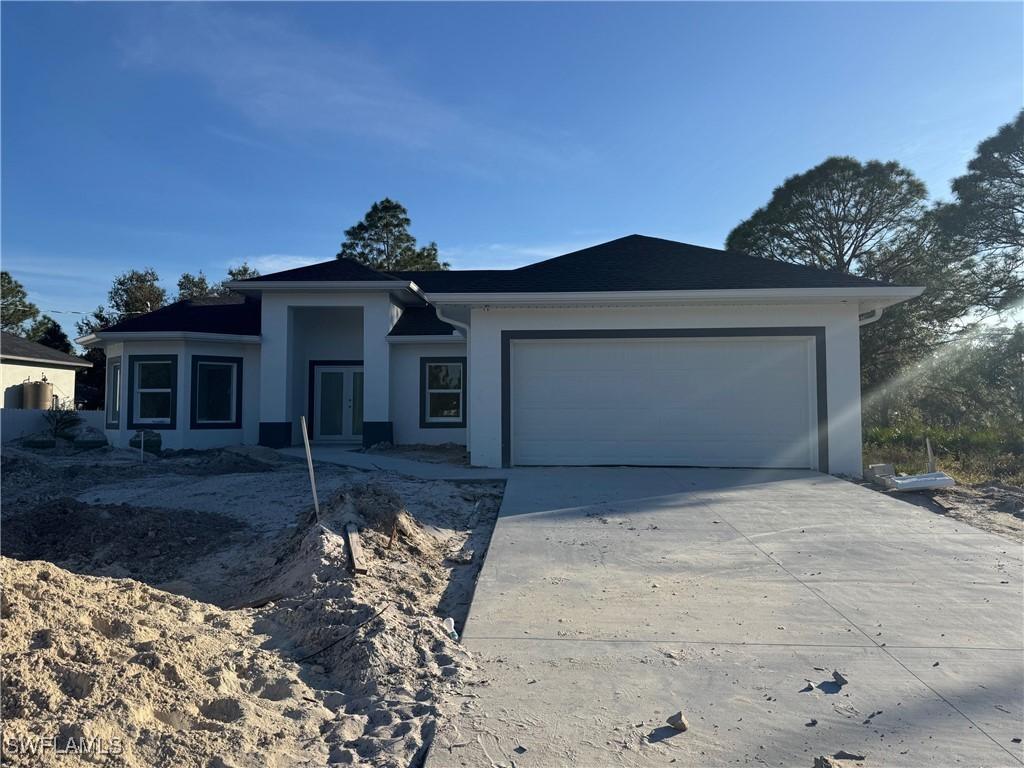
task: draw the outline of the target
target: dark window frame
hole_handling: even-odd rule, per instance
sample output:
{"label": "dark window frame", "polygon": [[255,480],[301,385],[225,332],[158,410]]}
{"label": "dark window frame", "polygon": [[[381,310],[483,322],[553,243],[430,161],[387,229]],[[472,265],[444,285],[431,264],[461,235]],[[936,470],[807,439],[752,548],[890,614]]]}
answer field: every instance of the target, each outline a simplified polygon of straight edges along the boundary
{"label": "dark window frame", "polygon": [[[218,429],[242,429],[243,395],[243,357],[234,356],[191,355],[190,389],[190,429],[195,430]],[[235,402],[234,417],[231,421],[215,422],[201,422],[198,418],[198,376],[199,366],[204,363],[235,365],[235,376],[234,380],[235,394]]]}
{"label": "dark window frame", "polygon": [[[107,429],[120,429],[121,409],[120,394],[122,387],[124,368],[122,362],[122,356],[107,357],[105,388],[105,401],[104,405],[105,415],[105,425]],[[112,373],[115,367],[118,371],[117,387],[111,387]],[[113,400],[110,399],[113,394]]]}
{"label": "dark window frame", "polygon": [[[443,357],[420,357],[419,416],[420,428],[427,429],[466,429],[468,406],[467,398],[468,386],[468,371],[467,358],[463,356],[445,356]],[[428,421],[427,403],[428,395],[428,367],[433,364],[460,364],[462,368],[461,407],[461,418],[457,421]]]}
{"label": "dark window frame", "polygon": [[[173,430],[177,428],[178,363],[178,354],[149,354],[147,355],[128,355],[129,368],[128,373],[128,415],[127,428],[133,430]],[[169,422],[137,422],[135,414],[135,397],[136,391],[135,370],[139,362],[169,362],[171,366],[170,417]]]}

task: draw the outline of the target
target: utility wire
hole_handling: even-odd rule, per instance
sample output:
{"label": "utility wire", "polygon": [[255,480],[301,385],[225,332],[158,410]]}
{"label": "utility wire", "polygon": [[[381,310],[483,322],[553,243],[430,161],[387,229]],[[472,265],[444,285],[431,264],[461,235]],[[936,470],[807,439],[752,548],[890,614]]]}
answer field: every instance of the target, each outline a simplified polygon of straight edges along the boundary
{"label": "utility wire", "polygon": [[[89,311],[64,310],[50,309],[41,309],[32,305],[21,304],[5,302],[0,301],[0,305],[7,307],[13,307],[25,309],[36,309],[39,313],[48,314],[64,314],[87,315],[92,315],[95,310]],[[136,311],[127,311],[118,313],[118,315],[145,314],[152,310],[140,310]]]}

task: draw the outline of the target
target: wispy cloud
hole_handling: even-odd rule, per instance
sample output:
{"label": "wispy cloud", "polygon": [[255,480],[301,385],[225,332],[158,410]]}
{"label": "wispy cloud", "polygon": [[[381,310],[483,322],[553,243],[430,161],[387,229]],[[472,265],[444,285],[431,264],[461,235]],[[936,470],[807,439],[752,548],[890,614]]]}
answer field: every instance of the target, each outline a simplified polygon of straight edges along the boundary
{"label": "wispy cloud", "polygon": [[[550,145],[486,123],[465,110],[419,93],[363,46],[332,41],[331,45],[291,27],[272,11],[255,12],[196,4],[175,4],[151,11],[164,14],[157,24],[148,13],[146,20],[123,45],[126,65],[187,73],[208,84],[219,99],[259,129],[276,132],[300,141],[315,136],[351,135],[372,138],[413,150],[447,151],[451,162],[475,171],[498,161],[562,166],[570,158],[583,156],[559,138]],[[259,141],[223,129],[218,135],[228,140]]]}
{"label": "wispy cloud", "polygon": [[598,237],[582,241],[523,244],[509,243],[488,243],[472,245],[461,245],[441,249],[441,257],[450,262],[454,269],[498,269],[515,268],[575,251],[602,242],[602,238]]}
{"label": "wispy cloud", "polygon": [[244,261],[259,271],[264,274],[295,268],[323,261],[326,258],[289,254],[264,254],[242,259],[235,259],[225,264],[226,267],[237,267]]}
{"label": "wispy cloud", "polygon": [[234,144],[238,144],[249,148],[265,150],[272,149],[272,145],[270,144],[239,133],[222,129],[215,126],[211,126],[206,129],[211,135]]}

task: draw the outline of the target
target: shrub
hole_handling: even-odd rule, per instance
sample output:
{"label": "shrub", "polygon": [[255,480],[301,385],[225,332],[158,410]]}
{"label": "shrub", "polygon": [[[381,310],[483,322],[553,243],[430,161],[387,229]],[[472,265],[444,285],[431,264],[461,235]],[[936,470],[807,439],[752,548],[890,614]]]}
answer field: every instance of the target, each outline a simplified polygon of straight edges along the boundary
{"label": "shrub", "polygon": [[61,403],[56,407],[43,412],[43,416],[47,426],[47,430],[56,438],[74,439],[73,430],[81,424],[82,420],[81,416],[67,403]]}

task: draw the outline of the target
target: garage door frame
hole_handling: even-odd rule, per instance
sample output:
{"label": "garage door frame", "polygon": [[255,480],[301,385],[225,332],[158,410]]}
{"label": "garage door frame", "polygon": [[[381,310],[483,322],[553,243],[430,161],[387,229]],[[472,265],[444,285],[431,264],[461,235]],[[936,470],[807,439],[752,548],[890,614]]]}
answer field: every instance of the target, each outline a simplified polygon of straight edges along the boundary
{"label": "garage door frame", "polygon": [[511,443],[512,429],[512,344],[518,340],[542,340],[605,339],[610,340],[633,339],[782,337],[813,339],[815,354],[815,381],[817,412],[818,471],[829,473],[826,345],[824,326],[773,327],[697,328],[673,329],[608,329],[542,330],[502,330],[501,335],[501,450],[503,467],[511,467],[512,447]]}

